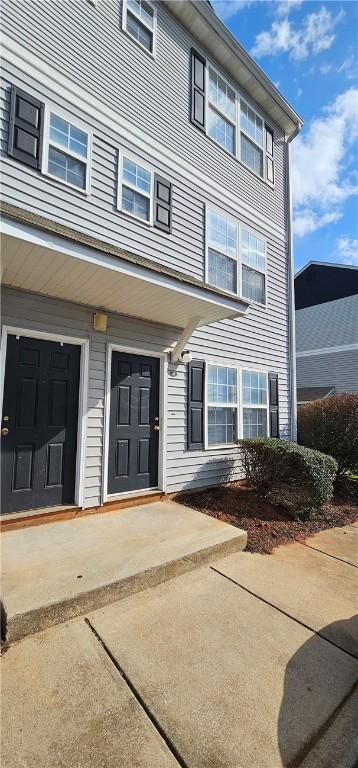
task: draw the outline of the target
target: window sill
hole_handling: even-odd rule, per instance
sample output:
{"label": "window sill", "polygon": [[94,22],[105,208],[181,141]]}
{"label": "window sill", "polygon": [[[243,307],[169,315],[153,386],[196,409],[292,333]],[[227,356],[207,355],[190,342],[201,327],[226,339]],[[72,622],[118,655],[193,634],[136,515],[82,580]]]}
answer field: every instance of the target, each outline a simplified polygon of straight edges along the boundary
{"label": "window sill", "polygon": [[152,228],[153,228],[153,223],[151,220],[147,220],[135,215],[123,209],[118,207],[117,209],[120,214],[131,220],[133,220],[141,223],[147,227]]}
{"label": "window sill", "polygon": [[90,186],[87,188],[82,188],[72,184],[52,174],[47,171],[42,171],[42,175],[55,181],[59,184],[68,187],[73,190],[81,194],[86,196],[90,196]]}

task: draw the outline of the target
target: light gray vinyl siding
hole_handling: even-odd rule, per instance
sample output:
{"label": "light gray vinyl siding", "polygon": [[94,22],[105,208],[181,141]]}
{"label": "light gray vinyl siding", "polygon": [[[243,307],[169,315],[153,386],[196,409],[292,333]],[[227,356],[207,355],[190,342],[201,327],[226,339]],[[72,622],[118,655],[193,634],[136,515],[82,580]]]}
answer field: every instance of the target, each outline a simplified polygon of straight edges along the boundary
{"label": "light gray vinyl siding", "polygon": [[358,343],[358,294],[298,310],[296,312],[296,348],[297,352],[312,350]]}
{"label": "light gray vinyl siding", "polygon": [[[282,437],[290,434],[290,390],[288,332],[288,278],[284,184],[285,155],[284,136],[275,128],[275,185],[272,189],[189,123],[189,78],[190,48],[197,43],[166,9],[158,4],[157,59],[152,59],[121,30],[120,0],[99,0],[95,7],[86,0],[64,0],[56,2],[4,0],[2,30],[63,77],[63,83],[75,84],[92,96],[93,104],[105,104],[135,126],[129,135],[104,122],[101,117],[82,112],[74,98],[67,102],[28,68],[3,61],[1,146],[2,158],[2,199],[8,202],[192,276],[204,280],[205,261],[205,203],[213,206],[267,239],[267,307],[251,305],[247,317],[225,321],[197,330],[187,345],[195,358],[279,373],[280,427]],[[100,503],[103,462],[103,430],[106,342],[111,341],[144,350],[163,352],[178,336],[171,329],[111,314],[107,335],[91,332],[93,308],[82,307],[47,297],[6,290],[4,308],[6,323],[90,338],[90,384],[86,460],[85,507]],[[7,157],[9,93],[12,82],[93,131],[91,195],[86,196]],[[231,448],[194,452],[187,452],[187,367],[169,364],[167,387],[166,482],[167,492],[221,482],[241,475],[236,450]],[[120,213],[116,208],[118,151],[129,151],[173,184],[172,233],[168,235]],[[136,138],[136,128],[146,132],[154,149],[141,150]],[[178,162],[172,163],[164,153],[157,161],[156,141],[176,155]],[[181,158],[192,165],[193,173],[189,172]],[[200,180],[199,173],[205,174],[205,183]]]}
{"label": "light gray vinyl siding", "polygon": [[333,352],[325,354],[314,355],[297,359],[297,387],[323,386],[330,386],[335,387],[336,392],[358,392],[358,349],[339,352]]}
{"label": "light gray vinyl siding", "polygon": [[89,339],[89,368],[84,483],[84,507],[98,506],[101,502],[104,432],[104,407],[106,364],[106,349],[108,343],[145,349],[151,352],[162,352],[164,348],[173,343],[174,332],[171,328],[136,320],[121,315],[109,314],[107,334],[93,332],[93,317],[94,309],[27,292],[4,289],[2,296],[2,324],[26,330],[33,330],[85,339]]}
{"label": "light gray vinyl siding", "polygon": [[[164,353],[175,341],[178,332],[170,327],[157,325],[110,313],[107,334],[95,333],[92,328],[93,309],[37,294],[4,288],[2,304],[2,323],[14,327],[88,339],[90,348],[85,466],[84,506],[91,507],[101,503],[104,439],[104,406],[107,344],[111,343],[149,352]],[[187,366],[169,363],[166,385],[167,403],[166,458],[165,462],[166,484],[165,489],[168,493],[191,487],[199,487],[241,477],[242,473],[235,448],[187,451]],[[213,336],[209,327],[198,330],[190,342],[190,348],[194,357],[218,363],[255,367],[268,371],[279,372],[280,418],[280,428],[282,436],[289,435],[289,386],[287,357],[283,344],[280,349],[280,332],[273,326],[271,334],[266,330],[261,347],[255,347],[255,340],[248,342],[244,337],[232,343],[242,319],[215,324]],[[256,318],[245,319],[254,327],[262,308],[256,308]]]}
{"label": "light gray vinyl siding", "polygon": [[[167,9],[157,2],[157,54],[155,60],[142,50],[121,28],[121,0],[106,0],[94,6],[86,1],[68,0],[53,3],[34,0],[29,4],[24,0],[4,0],[2,24],[6,33],[33,52],[37,57],[91,94],[94,101],[98,99],[126,117],[154,139],[175,150],[179,158],[183,157],[221,183],[235,195],[255,207],[259,204],[263,213],[281,226],[285,226],[285,206],[284,173],[285,155],[284,136],[275,125],[275,189],[271,188],[194,127],[189,121],[190,63],[190,49],[196,42]],[[49,29],[55,30],[55,34],[49,35]]]}

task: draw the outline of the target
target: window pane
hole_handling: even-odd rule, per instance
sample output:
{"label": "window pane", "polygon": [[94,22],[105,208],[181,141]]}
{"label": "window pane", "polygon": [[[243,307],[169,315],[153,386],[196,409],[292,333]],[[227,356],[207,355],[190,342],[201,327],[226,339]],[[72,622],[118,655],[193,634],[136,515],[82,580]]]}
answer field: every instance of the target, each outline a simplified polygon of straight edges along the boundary
{"label": "window pane", "polygon": [[61,179],[82,189],[85,189],[86,185],[86,165],[83,163],[49,146],[48,168],[48,172],[60,179]]}
{"label": "window pane", "polygon": [[235,93],[216,72],[211,69],[209,71],[209,97],[210,101],[235,122],[236,119],[236,114]]}
{"label": "window pane", "polygon": [[220,251],[223,251],[234,258],[237,259],[237,226],[230,221],[212,211],[208,211],[208,233],[209,245]]}
{"label": "window pane", "polygon": [[250,438],[263,437],[267,435],[267,413],[266,409],[251,409],[243,408],[243,434],[244,438]]}
{"label": "window pane", "polygon": [[51,113],[50,118],[50,142],[53,141],[67,149],[68,149],[86,158],[87,154],[87,150],[88,136],[85,132],[69,123],[55,114]]}
{"label": "window pane", "polygon": [[237,263],[230,258],[211,249],[210,248],[208,255],[208,282],[215,286],[231,292],[236,292],[237,288]]}
{"label": "window pane", "polygon": [[236,409],[228,408],[216,408],[208,407],[208,444],[214,444],[233,443],[236,439]]}
{"label": "window pane", "polygon": [[152,52],[153,37],[153,33],[150,31],[130,13],[128,11],[127,16],[127,30],[129,34],[148,50]]}
{"label": "window pane", "polygon": [[263,123],[261,119],[248,105],[241,101],[240,106],[240,110],[241,128],[257,143],[261,146],[263,145]]}
{"label": "window pane", "polygon": [[128,0],[128,7],[131,8],[151,29],[153,26],[153,15],[154,15],[152,7],[144,0]]}
{"label": "window pane", "polygon": [[255,269],[265,270],[265,265],[266,261],[265,254],[265,242],[243,229],[241,231],[241,256],[244,263]]}
{"label": "window pane", "polygon": [[243,265],[242,272],[242,296],[247,299],[263,304],[265,303],[265,276],[261,273],[255,271]]}
{"label": "window pane", "polygon": [[266,405],[267,401],[267,377],[265,373],[252,371],[243,371],[242,385],[243,387],[243,403],[246,405]]}
{"label": "window pane", "polygon": [[150,194],[150,190],[151,176],[150,172],[134,162],[124,157],[123,162],[123,179],[139,189],[140,190],[149,194]]}
{"label": "window pane", "polygon": [[149,221],[149,206],[150,202],[148,198],[124,186],[122,188],[122,208],[126,211],[145,220]]}
{"label": "window pane", "polygon": [[208,402],[213,403],[237,403],[237,372],[235,368],[230,368],[218,366],[214,366],[208,365]]}
{"label": "window pane", "polygon": [[260,149],[242,134],[241,135],[241,158],[242,162],[249,166],[253,170],[261,176],[263,176],[263,153],[261,149]]}
{"label": "window pane", "polygon": [[209,107],[208,114],[208,135],[231,153],[234,154],[234,127],[214,110]]}

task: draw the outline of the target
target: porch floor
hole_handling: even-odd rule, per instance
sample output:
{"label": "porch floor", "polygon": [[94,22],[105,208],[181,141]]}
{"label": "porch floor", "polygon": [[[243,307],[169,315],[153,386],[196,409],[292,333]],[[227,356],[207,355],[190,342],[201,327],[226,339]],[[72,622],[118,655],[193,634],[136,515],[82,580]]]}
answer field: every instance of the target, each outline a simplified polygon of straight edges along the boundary
{"label": "porch floor", "polygon": [[171,501],[161,501],[122,510],[3,533],[1,537],[2,561],[2,604],[6,618],[7,640],[11,641],[100,607],[195,568],[232,552],[244,549],[246,544],[246,532]]}

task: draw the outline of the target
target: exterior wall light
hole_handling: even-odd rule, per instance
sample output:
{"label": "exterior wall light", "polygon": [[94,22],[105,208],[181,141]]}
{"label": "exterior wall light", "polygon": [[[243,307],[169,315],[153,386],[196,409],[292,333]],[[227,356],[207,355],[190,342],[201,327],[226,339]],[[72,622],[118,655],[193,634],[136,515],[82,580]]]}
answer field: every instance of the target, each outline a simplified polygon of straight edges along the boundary
{"label": "exterior wall light", "polygon": [[105,314],[99,313],[95,313],[93,316],[93,327],[95,331],[100,332],[106,332],[107,328],[108,316]]}
{"label": "exterior wall light", "polygon": [[180,357],[180,362],[188,364],[192,361],[192,354],[187,350],[183,350]]}

